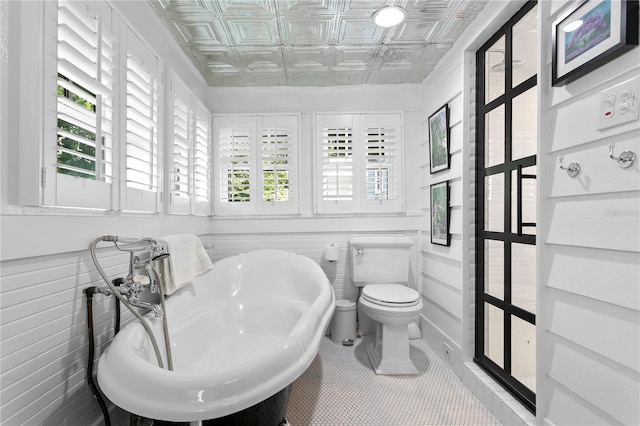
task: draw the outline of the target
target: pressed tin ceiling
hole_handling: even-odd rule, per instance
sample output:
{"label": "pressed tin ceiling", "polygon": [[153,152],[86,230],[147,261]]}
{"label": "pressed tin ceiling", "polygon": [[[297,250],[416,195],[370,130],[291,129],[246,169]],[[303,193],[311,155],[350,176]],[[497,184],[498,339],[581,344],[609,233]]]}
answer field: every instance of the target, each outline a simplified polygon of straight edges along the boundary
{"label": "pressed tin ceiling", "polygon": [[[479,0],[148,0],[183,50],[201,72],[210,86],[220,87],[297,86],[327,86],[376,84],[421,83],[447,51],[488,2]],[[378,28],[371,19],[375,11],[386,5],[399,6],[407,11],[407,19],[393,28]]]}

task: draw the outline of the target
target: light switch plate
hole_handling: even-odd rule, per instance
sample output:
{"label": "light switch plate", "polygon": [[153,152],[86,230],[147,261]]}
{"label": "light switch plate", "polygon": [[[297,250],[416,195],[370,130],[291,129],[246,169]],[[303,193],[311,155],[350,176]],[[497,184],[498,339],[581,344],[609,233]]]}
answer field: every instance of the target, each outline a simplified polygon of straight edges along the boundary
{"label": "light switch plate", "polygon": [[598,130],[602,130],[632,121],[638,120],[640,111],[639,104],[639,77],[634,77],[601,92],[600,97],[598,124]]}

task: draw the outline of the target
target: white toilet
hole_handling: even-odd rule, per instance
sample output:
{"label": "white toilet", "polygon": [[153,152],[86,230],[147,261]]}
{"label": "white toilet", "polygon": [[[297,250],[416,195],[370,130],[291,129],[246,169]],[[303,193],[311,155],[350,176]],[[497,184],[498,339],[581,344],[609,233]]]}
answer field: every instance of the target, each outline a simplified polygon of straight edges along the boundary
{"label": "white toilet", "polygon": [[352,280],[357,287],[362,287],[361,295],[358,302],[364,313],[374,321],[375,332],[365,335],[363,343],[376,374],[418,374],[419,372],[412,362],[409,355],[409,325],[417,320],[423,305],[419,293],[407,286],[409,274],[409,250],[413,241],[405,236],[385,236],[356,236],[351,239]]}

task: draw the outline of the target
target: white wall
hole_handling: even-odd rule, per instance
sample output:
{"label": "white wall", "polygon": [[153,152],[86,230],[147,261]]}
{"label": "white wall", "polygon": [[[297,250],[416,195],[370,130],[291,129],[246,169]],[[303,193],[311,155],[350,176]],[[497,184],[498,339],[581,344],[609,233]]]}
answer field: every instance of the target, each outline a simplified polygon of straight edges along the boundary
{"label": "white wall", "polygon": [[[545,48],[543,59],[545,72],[541,80],[542,94],[541,161],[543,178],[540,182],[541,205],[540,254],[540,311],[538,315],[538,338],[541,342],[538,354],[539,416],[554,424],[640,424],[640,252],[640,165],[637,161],[631,168],[624,170],[608,157],[608,143],[614,143],[616,154],[628,149],[640,154],[640,122],[636,121],[601,131],[596,129],[601,91],[640,74],[640,48],[636,48],[619,58],[565,86],[552,89],[550,82],[551,51]],[[542,2],[543,45],[550,46],[550,26],[572,2]],[[561,154],[569,162],[578,162],[582,168],[580,175],[572,179],[556,165]]]}
{"label": "white wall", "polygon": [[[370,232],[326,232],[317,233],[309,231],[303,233],[282,234],[278,233],[251,233],[217,234],[212,235],[213,246],[210,252],[213,261],[251,250],[270,248],[295,252],[313,259],[321,266],[334,288],[337,299],[345,298],[355,301],[357,296],[357,289],[351,280],[351,263],[349,255],[349,239],[355,234],[363,235],[370,234]],[[418,265],[416,264],[417,240],[416,232],[409,230],[402,232],[390,232],[395,235],[401,234],[410,237],[414,243],[410,250],[409,285],[415,289]],[[323,251],[330,243],[338,246],[339,260],[331,263],[323,258]],[[376,230],[376,234],[382,233]]]}
{"label": "white wall", "polygon": [[[551,55],[550,26],[571,2],[544,2],[540,4],[542,36],[541,64],[539,69],[540,125],[538,246],[539,250],[537,332],[537,419],[539,424],[621,424],[636,425],[640,423],[640,238],[640,163],[624,171],[608,158],[608,143],[616,143],[616,154],[628,148],[640,154],[640,125],[638,121],[603,131],[595,129],[600,91],[640,74],[640,47],[566,86],[552,89],[550,81]],[[474,150],[473,145],[473,52],[523,4],[491,3],[479,18],[483,27],[472,26],[423,84],[423,121],[445,102],[452,106],[452,163],[450,171],[429,175],[428,138],[423,124],[422,196],[423,224],[420,229],[422,256],[422,292],[425,302],[423,314],[423,334],[436,353],[442,354],[442,343],[446,342],[454,347],[453,368],[500,419],[503,408],[494,409],[504,395],[499,386],[487,385],[485,377],[474,381],[467,379],[475,369],[464,364],[473,355],[473,219],[472,210]],[[452,241],[449,249],[429,244],[429,184],[448,179],[452,182]],[[583,168],[580,177],[572,179],[557,167],[559,155],[565,155],[565,162],[577,161]],[[511,415],[518,410],[504,407],[503,423],[521,422]]]}

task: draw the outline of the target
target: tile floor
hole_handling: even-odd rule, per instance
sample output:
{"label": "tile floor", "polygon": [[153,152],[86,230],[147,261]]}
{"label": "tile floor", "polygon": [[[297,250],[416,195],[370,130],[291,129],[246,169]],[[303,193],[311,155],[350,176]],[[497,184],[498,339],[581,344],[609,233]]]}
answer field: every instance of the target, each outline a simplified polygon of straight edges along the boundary
{"label": "tile floor", "polygon": [[417,426],[438,425],[499,426],[499,422],[483,404],[466,388],[452,370],[421,340],[411,340],[410,355],[420,374],[415,376],[386,376],[376,375],[371,367],[364,347],[360,338],[352,348],[335,344],[329,338],[323,337],[318,355],[304,374],[294,382],[288,406],[287,417],[291,426]]}

